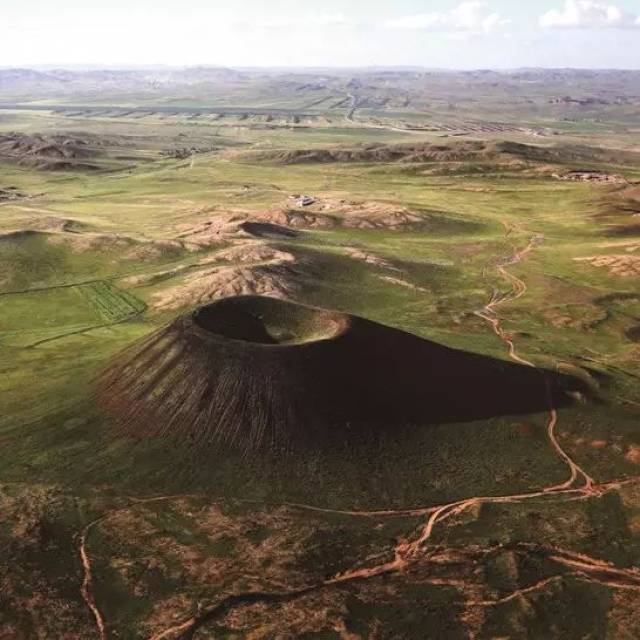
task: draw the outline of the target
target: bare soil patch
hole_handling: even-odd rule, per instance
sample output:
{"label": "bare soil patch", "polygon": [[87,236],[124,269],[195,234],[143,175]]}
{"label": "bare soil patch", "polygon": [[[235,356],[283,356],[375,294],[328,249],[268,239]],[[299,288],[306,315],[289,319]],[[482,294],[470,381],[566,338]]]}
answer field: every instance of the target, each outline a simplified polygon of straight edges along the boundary
{"label": "bare soil patch", "polygon": [[629,446],[629,448],[624,458],[631,463],[636,465],[640,465],[640,446],[636,445]]}
{"label": "bare soil patch", "polygon": [[183,229],[178,238],[186,247],[195,249],[218,246],[230,239],[247,237],[270,238],[283,238],[294,237],[302,230],[326,229],[338,226],[357,229],[376,229],[399,230],[424,222],[424,217],[404,207],[376,201],[359,201],[327,197],[316,199],[313,204],[300,209],[291,208],[288,203],[280,208],[263,211],[237,210],[217,213],[212,217],[193,226]]}
{"label": "bare soil patch", "polygon": [[159,309],[177,309],[182,307],[205,304],[223,298],[245,295],[264,295],[279,298],[294,297],[299,290],[298,280],[300,273],[299,267],[283,263],[246,267],[225,267],[199,271],[186,277],[182,284],[157,294],[153,297],[153,306]]}
{"label": "bare soil patch", "polygon": [[86,170],[100,169],[99,165],[88,161],[101,154],[101,150],[95,140],[90,141],[86,138],[77,136],[55,135],[51,136],[38,134],[10,133],[0,136],[0,158],[25,166],[48,170],[65,170],[69,169]]}
{"label": "bare soil patch", "polygon": [[188,247],[196,250],[200,248],[214,246],[224,244],[227,237],[239,235],[242,231],[240,224],[246,221],[246,215],[241,212],[230,212],[226,213],[220,212],[213,217],[197,224],[198,225],[187,227],[179,234],[178,239]]}
{"label": "bare soil patch", "polygon": [[[123,280],[124,284],[132,286],[142,286],[156,283],[187,273],[192,272],[194,276],[203,271],[200,267],[210,267],[217,264],[218,268],[232,264],[246,264],[252,266],[257,266],[261,264],[276,264],[291,263],[295,261],[295,255],[278,249],[264,242],[256,241],[249,241],[237,244],[202,259],[195,263],[187,263],[168,269],[140,275],[131,276]],[[137,249],[140,251],[144,250],[144,246]],[[170,248],[174,247],[173,243],[169,243]]]}
{"label": "bare soil patch", "polygon": [[584,302],[582,303],[560,305],[555,307],[550,307],[542,311],[544,318],[550,322],[554,327],[569,328],[583,330],[588,330],[594,328],[600,323],[606,320],[608,316],[606,309],[600,306]]}
{"label": "bare soil patch", "polygon": [[605,255],[575,258],[576,261],[586,262],[595,267],[607,268],[612,274],[623,277],[636,277],[640,276],[640,255],[621,255]]}
{"label": "bare soil patch", "polygon": [[[262,212],[255,214],[257,220],[271,223],[285,227],[289,227],[303,229],[308,228],[312,229],[336,226],[336,220],[330,216],[322,215],[288,208],[283,208],[277,210]],[[308,209],[313,207],[305,207]]]}
{"label": "bare soil patch", "polygon": [[316,199],[315,203],[304,209],[326,216],[333,220],[333,224],[348,228],[367,229],[380,229],[399,230],[423,222],[424,218],[420,215],[404,207],[377,201],[361,201],[328,197]]}
{"label": "bare soil patch", "polygon": [[628,180],[622,176],[615,174],[610,174],[605,172],[594,170],[588,170],[572,170],[562,174],[554,173],[553,177],[559,180],[565,181],[580,182],[602,183],[607,184],[628,184]]}
{"label": "bare soil patch", "polygon": [[295,261],[294,255],[288,252],[280,250],[264,242],[246,242],[248,243],[238,244],[215,254],[213,257],[216,261],[221,261],[239,263],[275,262],[282,263]]}

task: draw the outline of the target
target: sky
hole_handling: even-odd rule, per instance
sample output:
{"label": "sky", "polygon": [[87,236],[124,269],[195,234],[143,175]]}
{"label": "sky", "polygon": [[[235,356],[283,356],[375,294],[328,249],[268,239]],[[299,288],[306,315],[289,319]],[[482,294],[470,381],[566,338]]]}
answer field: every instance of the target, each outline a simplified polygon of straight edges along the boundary
{"label": "sky", "polygon": [[227,0],[0,0],[0,67],[51,65],[95,65],[117,67],[140,65],[264,67],[316,67],[413,66],[459,69],[541,67],[608,68],[640,69],[640,0]]}

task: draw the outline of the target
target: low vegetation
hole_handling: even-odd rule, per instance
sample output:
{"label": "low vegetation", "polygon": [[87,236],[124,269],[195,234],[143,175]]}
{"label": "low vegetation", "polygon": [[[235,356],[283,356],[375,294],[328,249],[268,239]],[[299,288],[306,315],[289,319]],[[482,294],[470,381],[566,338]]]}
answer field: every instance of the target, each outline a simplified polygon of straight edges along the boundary
{"label": "low vegetation", "polygon": [[277,75],[205,69],[167,76],[163,101],[137,72],[0,72],[3,91],[0,125],[0,536],[3,546],[0,636],[14,638],[395,638],[631,638],[639,636],[640,440],[637,429],[640,365],[638,73],[546,71],[428,74],[367,71],[362,77]]}

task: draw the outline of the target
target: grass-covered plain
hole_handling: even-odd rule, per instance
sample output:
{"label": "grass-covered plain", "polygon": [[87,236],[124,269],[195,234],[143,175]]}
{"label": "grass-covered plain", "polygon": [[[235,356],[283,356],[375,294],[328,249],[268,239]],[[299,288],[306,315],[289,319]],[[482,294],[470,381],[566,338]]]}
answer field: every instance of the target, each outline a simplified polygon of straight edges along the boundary
{"label": "grass-covered plain", "polygon": [[[548,412],[461,424],[415,425],[396,439],[363,447],[356,454],[290,460],[286,465],[222,453],[195,460],[173,442],[123,439],[95,401],[95,379],[117,353],[193,307],[197,300],[166,293],[192,289],[208,277],[214,294],[227,291],[216,279],[218,270],[245,270],[258,284],[265,264],[289,287],[295,300],[359,315],[456,348],[507,359],[506,345],[475,312],[514,286],[499,270],[537,234],[534,249],[507,270],[527,287],[522,296],[497,309],[504,330],[523,359],[582,378],[593,392],[559,412],[556,434],[563,449],[599,484],[630,480],[640,475],[639,362],[640,291],[637,275],[617,273],[593,257],[639,255],[637,186],[558,180],[551,174],[585,167],[569,152],[547,168],[532,155],[437,158],[406,162],[342,162],[282,164],[279,151],[344,146],[414,144],[456,146],[432,134],[366,126],[357,119],[383,115],[362,110],[354,123],[336,119],[267,129],[253,117],[191,118],[185,115],[68,113],[3,111],[1,131],[89,133],[106,138],[108,162],[99,170],[51,172],[3,161],[0,188],[14,186],[24,197],[0,202],[0,536],[4,545],[0,636],[20,638],[99,638],[96,622],[81,588],[87,573],[78,550],[83,534],[92,564],[92,597],[106,624],[107,638],[150,638],[202,612],[194,637],[415,638],[635,638],[638,586],[623,591],[592,572],[587,580],[551,551],[558,546],[626,569],[640,565],[637,488],[630,484],[581,501],[540,498],[522,503],[480,504],[437,525],[424,555],[405,571],[262,602],[242,601],[207,619],[207,608],[235,594],[287,592],[389,560],[400,541],[417,538],[425,518],[405,512],[477,497],[523,494],[566,482],[568,467],[548,440]],[[296,235],[260,238],[225,233],[213,240],[191,242],[193,230],[230,213],[249,218],[292,208],[290,194],[309,194],[328,207],[311,209],[317,217],[332,216],[333,224],[296,227]],[[610,150],[620,143],[620,124],[558,123],[557,149],[587,142]],[[628,136],[617,163],[594,151],[593,168],[636,181],[640,176]],[[271,254],[252,261],[226,251],[243,242],[292,256],[294,268],[272,263]],[[407,212],[418,217],[409,224],[347,224],[357,207],[360,202],[369,217]],[[505,132],[484,135],[485,142],[504,135],[521,144],[549,146],[550,142]],[[185,158],[161,152],[191,145],[199,149]],[[336,513],[396,509],[397,515]]]}

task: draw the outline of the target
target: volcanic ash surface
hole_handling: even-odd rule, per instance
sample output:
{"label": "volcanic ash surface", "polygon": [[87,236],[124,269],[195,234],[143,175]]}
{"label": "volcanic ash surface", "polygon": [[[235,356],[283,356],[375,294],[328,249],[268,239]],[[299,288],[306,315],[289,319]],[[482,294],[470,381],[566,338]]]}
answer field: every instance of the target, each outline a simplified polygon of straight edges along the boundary
{"label": "volcanic ash surface", "polygon": [[480,420],[497,416],[546,411],[549,405],[548,388],[556,406],[570,401],[566,391],[577,390],[580,384],[572,378],[442,346],[407,333],[351,315],[266,297],[243,296],[221,300],[181,317],[118,356],[99,380],[98,396],[102,408],[114,417],[121,434],[138,439],[167,438],[201,452],[213,449],[232,450],[247,454],[332,451],[374,438],[401,437],[405,430],[430,424]]}

